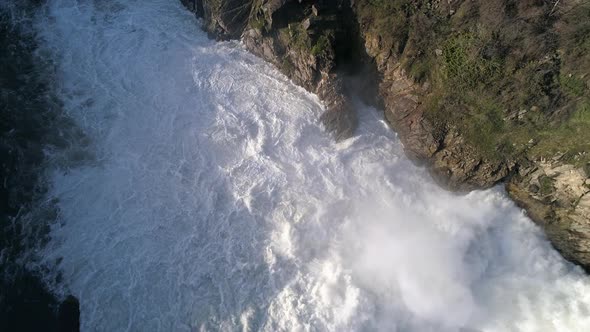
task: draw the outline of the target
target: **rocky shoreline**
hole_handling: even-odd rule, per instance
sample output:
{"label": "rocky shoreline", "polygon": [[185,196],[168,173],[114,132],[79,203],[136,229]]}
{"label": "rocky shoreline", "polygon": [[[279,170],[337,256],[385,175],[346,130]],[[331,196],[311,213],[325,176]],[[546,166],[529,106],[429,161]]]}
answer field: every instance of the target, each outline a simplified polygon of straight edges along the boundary
{"label": "rocky shoreline", "polygon": [[[241,39],[249,50],[274,65],[296,83],[321,97],[326,110],[320,119],[337,140],[352,136],[357,123],[350,97],[359,97],[384,109],[386,119],[397,132],[410,159],[428,165],[434,178],[447,189],[463,192],[505,183],[508,194],[543,229],[554,246],[567,259],[590,271],[590,167],[584,128],[589,129],[590,107],[590,58],[578,49],[590,46],[590,41],[578,36],[590,26],[577,24],[579,17],[571,17],[573,10],[590,18],[590,6],[579,1],[561,5],[547,2],[499,0],[489,1],[360,1],[338,0],[311,1],[269,0],[181,0],[186,7],[202,18],[203,27],[212,37],[220,39]],[[521,35],[510,35],[515,28]],[[563,143],[552,146],[552,140]]]}

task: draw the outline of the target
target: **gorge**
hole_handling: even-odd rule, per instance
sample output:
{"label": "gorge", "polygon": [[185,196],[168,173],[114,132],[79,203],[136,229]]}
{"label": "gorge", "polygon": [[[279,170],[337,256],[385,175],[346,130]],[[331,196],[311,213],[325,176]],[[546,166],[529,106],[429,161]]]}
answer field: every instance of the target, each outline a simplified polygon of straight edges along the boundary
{"label": "gorge", "polygon": [[[355,115],[348,99],[352,95],[364,97],[385,110],[385,117],[399,135],[409,157],[429,166],[432,175],[443,187],[461,191],[486,188],[505,181],[508,194],[543,228],[554,245],[565,257],[586,269],[590,268],[590,135],[590,55],[590,5],[585,1],[519,1],[505,0],[483,1],[405,1],[358,1],[330,0],[315,1],[261,0],[183,0],[184,5],[203,18],[203,26],[213,36],[221,39],[241,38],[248,50],[273,64],[296,83],[319,95],[328,108],[321,119],[337,139],[350,136],[355,126]],[[343,82],[350,76],[357,77],[347,88]]]}
{"label": "gorge", "polygon": [[[50,0],[38,4],[28,22],[36,43],[33,60],[49,71],[39,73],[52,84],[41,94],[56,97],[56,121],[41,121],[62,140],[36,139],[44,144],[39,183],[45,187],[33,201],[25,227],[48,228],[41,243],[26,251],[27,267],[39,276],[58,302],[73,294],[79,301],[81,331],[298,331],[579,331],[590,325],[590,280],[582,269],[561,257],[585,266],[585,199],[584,146],[585,107],[587,87],[579,73],[565,74],[563,84],[582,96],[561,95],[556,102],[548,98],[557,92],[546,89],[523,114],[507,114],[502,134],[544,119],[528,119],[548,105],[559,105],[568,128],[550,133],[561,147],[567,147],[570,132],[578,138],[573,154],[546,157],[535,159],[539,143],[524,150],[485,149],[506,146],[507,135],[474,146],[463,118],[442,117],[438,124],[455,124],[436,129],[425,105],[451,106],[469,111],[471,89],[463,80],[479,80],[497,68],[495,64],[474,64],[473,50],[478,50],[484,32],[459,32],[454,24],[438,20],[463,15],[462,27],[469,27],[476,6],[485,2],[425,2],[343,1],[182,1],[203,17],[199,20],[176,0],[104,1]],[[543,16],[551,11],[543,1],[517,3],[488,1],[487,13],[501,2],[504,15],[533,17],[518,27],[525,30],[534,21],[533,4]],[[407,32],[388,40],[375,29],[387,24],[388,10],[403,11]],[[461,37],[430,48],[426,56],[414,42],[434,30],[448,38],[442,24]],[[474,71],[465,75],[436,63],[428,67],[420,61],[448,60]],[[534,63],[543,68],[550,86],[555,63]],[[437,88],[448,81],[465,99]],[[495,92],[487,86],[476,88],[482,101]],[[576,190],[583,191],[576,204],[565,205]],[[482,151],[518,158],[483,158]],[[504,49],[484,48],[496,60]],[[528,209],[528,216],[513,203],[507,193]],[[489,109],[484,122],[493,122],[495,114]],[[397,5],[405,3],[424,3],[418,8]],[[476,128],[485,135],[493,131],[485,126]],[[432,102],[434,92],[440,93],[440,102]],[[567,68],[589,68],[580,62]],[[508,191],[495,184],[508,182]],[[375,17],[374,7],[386,17]],[[510,61],[501,61],[505,71]]]}

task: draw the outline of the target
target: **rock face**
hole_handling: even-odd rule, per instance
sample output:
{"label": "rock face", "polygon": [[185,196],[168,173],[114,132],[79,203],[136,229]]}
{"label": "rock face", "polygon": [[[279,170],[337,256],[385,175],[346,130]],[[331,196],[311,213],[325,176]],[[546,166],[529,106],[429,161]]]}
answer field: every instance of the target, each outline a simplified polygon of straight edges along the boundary
{"label": "rock face", "polygon": [[388,50],[384,50],[379,38],[366,32],[364,36],[366,51],[375,61],[382,78],[379,90],[384,102],[386,118],[399,135],[408,156],[414,160],[428,163],[434,178],[442,185],[453,190],[462,191],[490,187],[506,177],[514,166],[513,162],[488,160],[479,155],[472,146],[466,144],[460,134],[453,128],[440,128],[424,115],[423,95],[428,94],[428,86],[418,84],[407,75],[396,57]]}
{"label": "rock face", "polygon": [[255,1],[252,7],[252,17],[246,31],[242,34],[242,40],[250,51],[275,65],[296,83],[317,94],[324,102],[326,109],[321,118],[327,129],[334,134],[336,140],[350,137],[356,125],[356,120],[350,100],[344,90],[344,84],[338,64],[336,45],[348,43],[349,31],[345,20],[350,16],[351,8],[341,4],[325,5],[321,1],[317,3],[283,0]]}
{"label": "rock face", "polygon": [[434,178],[442,185],[452,190],[465,191],[489,187],[504,181],[509,194],[542,227],[556,248],[568,259],[590,270],[590,152],[590,91],[590,37],[582,32],[590,30],[590,5],[576,0],[564,4],[535,1],[489,0],[421,1],[399,0],[376,1],[324,0],[181,0],[186,6],[204,18],[204,28],[218,38],[241,38],[249,50],[274,65],[296,83],[319,96],[327,109],[320,119],[336,139],[351,137],[357,124],[350,96],[360,97],[384,109],[386,118],[398,134],[409,157],[418,162],[427,164]]}
{"label": "rock face", "polygon": [[590,258],[590,180],[584,171],[571,165],[562,163],[558,160],[544,160],[523,168],[507,182],[506,187],[509,194],[519,205],[528,211],[529,216],[543,228],[555,247],[568,259],[580,263],[588,272]]}
{"label": "rock face", "polygon": [[214,1],[200,0],[181,0],[184,5],[198,15],[203,17],[206,23],[204,27],[206,31],[216,38],[221,39],[239,38],[248,20],[252,4],[252,0],[218,0]]}
{"label": "rock face", "polygon": [[345,91],[345,85],[338,69],[336,44],[350,44],[346,19],[350,17],[352,12],[350,6],[338,5],[332,6],[321,2],[280,0],[261,1],[247,0],[212,1],[195,1],[194,6],[191,0],[182,0],[190,9],[204,17],[204,28],[219,38],[235,38],[240,36],[249,50],[274,65],[299,85],[316,94],[323,100],[326,109],[321,118],[326,127],[338,140],[350,137],[356,125],[356,120],[350,100]]}

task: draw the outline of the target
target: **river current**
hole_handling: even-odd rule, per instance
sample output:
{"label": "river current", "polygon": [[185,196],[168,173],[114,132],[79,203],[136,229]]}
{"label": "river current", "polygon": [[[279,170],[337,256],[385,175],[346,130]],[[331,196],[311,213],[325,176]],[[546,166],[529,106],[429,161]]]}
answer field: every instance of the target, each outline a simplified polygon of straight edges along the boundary
{"label": "river current", "polygon": [[556,253],[539,229],[507,198],[501,187],[459,196],[438,188],[425,170],[412,164],[404,155],[401,144],[377,110],[359,104],[360,127],[352,138],[335,143],[317,122],[323,108],[317,97],[294,85],[270,65],[248,53],[239,42],[216,42],[209,40],[194,17],[176,0],[48,0],[34,20],[42,54],[55,62],[55,89],[68,115],[87,137],[80,145],[91,157],[66,163],[56,155],[47,200],[55,201],[60,212],[50,231],[51,240],[41,253],[42,261],[63,271],[63,281],[53,289],[60,294],[72,293],[80,299],[82,331],[506,331],[585,331],[590,325],[590,279]]}

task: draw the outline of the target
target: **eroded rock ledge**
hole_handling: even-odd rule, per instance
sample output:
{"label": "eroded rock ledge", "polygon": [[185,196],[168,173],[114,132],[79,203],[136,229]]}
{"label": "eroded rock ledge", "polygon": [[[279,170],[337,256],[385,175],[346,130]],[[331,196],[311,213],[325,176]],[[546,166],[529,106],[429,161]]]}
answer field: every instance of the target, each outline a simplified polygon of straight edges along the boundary
{"label": "eroded rock ledge", "polygon": [[383,108],[387,120],[397,132],[409,157],[430,167],[433,177],[450,190],[463,191],[486,188],[503,181],[509,194],[542,227],[553,244],[566,258],[590,270],[590,152],[590,36],[590,5],[578,0],[568,2],[495,0],[412,1],[408,0],[316,0],[181,0],[185,6],[203,18],[204,29],[217,39],[241,38],[250,51],[273,64],[296,83],[320,96],[327,109],[320,119],[337,140],[352,136],[357,121],[349,96],[360,97]]}

